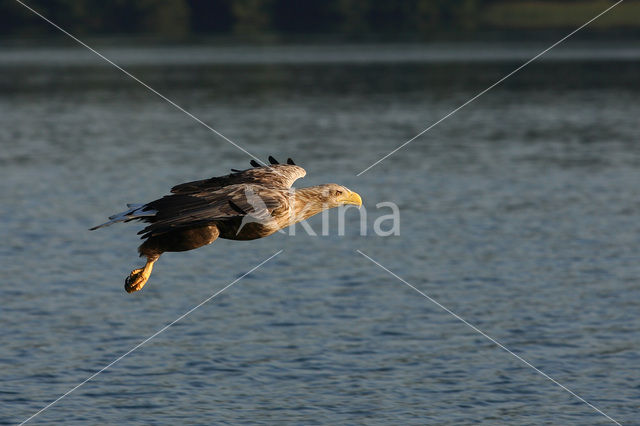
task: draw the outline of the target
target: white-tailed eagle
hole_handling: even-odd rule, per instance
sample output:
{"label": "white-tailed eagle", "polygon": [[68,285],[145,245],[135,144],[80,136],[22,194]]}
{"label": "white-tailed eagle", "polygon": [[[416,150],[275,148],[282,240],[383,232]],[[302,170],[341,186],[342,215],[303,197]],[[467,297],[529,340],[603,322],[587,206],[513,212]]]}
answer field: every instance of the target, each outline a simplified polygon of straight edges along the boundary
{"label": "white-tailed eagle", "polygon": [[140,233],[145,241],[138,249],[140,256],[147,259],[145,266],[132,271],[125,281],[125,288],[128,293],[140,290],[148,280],[154,265],[162,253],[192,250],[211,243],[218,238],[237,240],[251,240],[268,236],[279,230],[330,208],[348,204],[361,205],[362,201],[359,195],[342,186],[335,184],[326,184],[297,189],[291,187],[294,181],[305,176],[307,172],[288,158],[287,164],[280,164],[270,155],[268,167],[251,160],[252,168],[245,170],[233,170],[229,175],[180,184],[171,188],[171,194],[145,204],[129,204],[127,211],[109,217],[109,221],[90,229],[93,230],[119,222],[138,220],[149,223]]}

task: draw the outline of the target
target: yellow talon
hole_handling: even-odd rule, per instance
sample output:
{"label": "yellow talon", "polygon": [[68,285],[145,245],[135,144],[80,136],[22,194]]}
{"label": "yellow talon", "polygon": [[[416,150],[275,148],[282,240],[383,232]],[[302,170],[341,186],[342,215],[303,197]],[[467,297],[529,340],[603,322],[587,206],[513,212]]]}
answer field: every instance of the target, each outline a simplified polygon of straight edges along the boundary
{"label": "yellow talon", "polygon": [[151,274],[155,260],[148,259],[147,262],[143,268],[134,269],[130,274],[125,280],[125,290],[129,293],[131,293],[142,289],[148,280]]}

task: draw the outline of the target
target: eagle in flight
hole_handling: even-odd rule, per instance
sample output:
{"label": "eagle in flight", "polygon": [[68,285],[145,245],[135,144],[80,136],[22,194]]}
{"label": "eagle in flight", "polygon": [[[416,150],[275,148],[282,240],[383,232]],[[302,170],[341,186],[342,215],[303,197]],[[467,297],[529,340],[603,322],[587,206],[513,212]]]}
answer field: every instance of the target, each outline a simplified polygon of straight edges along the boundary
{"label": "eagle in flight", "polygon": [[141,257],[146,257],[146,266],[132,271],[125,281],[125,290],[130,293],[140,290],[148,281],[154,265],[163,252],[176,252],[192,250],[210,244],[218,238],[234,240],[252,240],[268,236],[281,229],[306,219],[327,209],[349,204],[360,206],[363,202],[358,194],[338,184],[326,184],[297,189],[291,187],[294,181],[305,176],[307,172],[288,158],[287,164],[280,164],[270,155],[270,165],[262,166],[252,159],[249,170],[233,170],[229,175],[185,183],[172,187],[171,194],[145,204],[127,204],[128,210],[110,217],[108,222],[90,229],[94,230],[119,222],[139,220],[149,224],[139,232],[145,241],[137,248]]}

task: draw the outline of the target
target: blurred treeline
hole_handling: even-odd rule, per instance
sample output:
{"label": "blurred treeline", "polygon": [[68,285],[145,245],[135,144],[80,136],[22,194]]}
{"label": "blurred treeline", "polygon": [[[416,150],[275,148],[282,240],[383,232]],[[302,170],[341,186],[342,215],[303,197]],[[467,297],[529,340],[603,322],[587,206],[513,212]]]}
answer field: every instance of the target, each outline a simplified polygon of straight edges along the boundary
{"label": "blurred treeline", "polygon": [[[340,37],[425,38],[444,33],[472,33],[485,30],[516,29],[552,29],[577,27],[613,3],[607,0],[397,0],[153,0],[22,0],[57,24],[75,34],[100,36],[135,35],[171,38],[182,38],[213,35],[251,36],[280,35],[335,35]],[[15,37],[31,37],[46,36],[56,31],[15,0],[0,0],[0,34]],[[593,24],[601,29],[640,28],[640,0],[626,0],[623,4]]]}

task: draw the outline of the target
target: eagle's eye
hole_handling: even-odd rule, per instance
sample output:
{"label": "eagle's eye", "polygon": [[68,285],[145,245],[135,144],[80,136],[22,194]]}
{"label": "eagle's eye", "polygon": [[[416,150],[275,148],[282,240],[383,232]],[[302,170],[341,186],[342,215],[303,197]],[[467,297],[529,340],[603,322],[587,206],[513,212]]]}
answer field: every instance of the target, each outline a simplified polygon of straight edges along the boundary
{"label": "eagle's eye", "polygon": [[335,193],[336,196],[342,195],[343,192],[340,190],[336,190]]}

